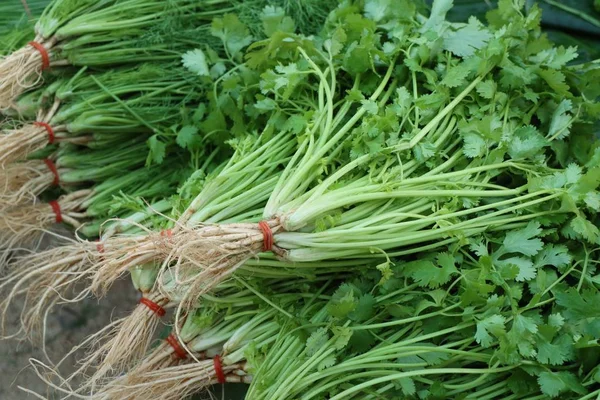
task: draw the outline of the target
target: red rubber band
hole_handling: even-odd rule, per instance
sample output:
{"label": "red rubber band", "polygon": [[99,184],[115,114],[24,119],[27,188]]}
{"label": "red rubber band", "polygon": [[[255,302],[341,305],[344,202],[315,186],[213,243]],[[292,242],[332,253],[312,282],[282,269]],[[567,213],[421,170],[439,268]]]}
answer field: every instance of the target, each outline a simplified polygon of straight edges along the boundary
{"label": "red rubber band", "polygon": [[166,340],[168,344],[172,347],[176,356],[181,359],[186,359],[187,357],[187,353],[181,346],[178,339],[172,334],[170,334],[167,338]]}
{"label": "red rubber band", "polygon": [[32,41],[28,43],[28,44],[35,48],[40,53],[42,60],[42,71],[49,68],[50,66],[50,59],[49,55],[47,51],[43,45],[37,42],[33,41]]}
{"label": "red rubber band", "polygon": [[64,220],[62,218],[61,209],[59,203],[56,201],[51,201],[47,204],[49,204],[53,210],[54,213],[56,218],[55,219],[56,223],[60,223]]}
{"label": "red rubber band", "polygon": [[167,229],[160,232],[160,236],[163,237],[165,236],[169,238],[170,240],[172,237],[172,231],[171,229]]}
{"label": "red rubber band", "polygon": [[158,304],[147,298],[143,296],[140,300],[140,303],[145,305],[146,306],[158,316],[163,317],[166,313],[165,309]]}
{"label": "red rubber band", "polygon": [[100,242],[100,240],[98,240],[96,246],[97,251],[100,253],[104,253],[105,249],[103,243]]}
{"label": "red rubber band", "polygon": [[34,122],[34,126],[37,126],[42,127],[47,131],[48,135],[48,140],[49,144],[53,144],[55,140],[55,134],[52,128],[48,123],[42,122]]}
{"label": "red rubber band", "polygon": [[213,359],[214,368],[218,383],[222,384],[226,383],[226,380],[224,372],[222,366],[221,360],[219,355],[216,355]]}
{"label": "red rubber band", "polygon": [[270,227],[266,221],[260,221],[258,224],[263,234],[263,251],[271,251],[273,244],[273,233]]}
{"label": "red rubber band", "polygon": [[52,185],[57,186],[58,186],[60,182],[57,168],[53,161],[50,159],[44,159],[44,162],[47,166],[54,176],[54,179]]}

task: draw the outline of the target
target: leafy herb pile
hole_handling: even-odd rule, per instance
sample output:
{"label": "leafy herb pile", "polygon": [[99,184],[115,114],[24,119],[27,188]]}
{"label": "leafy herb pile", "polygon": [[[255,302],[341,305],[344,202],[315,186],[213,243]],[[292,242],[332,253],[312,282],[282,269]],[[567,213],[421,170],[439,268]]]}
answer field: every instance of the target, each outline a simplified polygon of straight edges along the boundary
{"label": "leafy herb pile", "polygon": [[[0,288],[8,292],[2,306],[3,318],[15,297],[24,296],[19,335],[34,333],[55,303],[105,295],[116,280],[129,273],[142,298],[129,316],[116,321],[84,343],[89,350],[75,374],[62,378],[59,368],[32,361],[38,373],[59,393],[101,399],[180,399],[218,383],[239,382],[249,384],[247,399],[592,399],[600,397],[600,229],[600,63],[579,61],[576,46],[555,45],[541,27],[541,8],[520,0],[500,0],[482,21],[472,15],[463,22],[449,22],[453,0],[434,0],[430,8],[415,0],[363,0],[339,2],[257,2],[260,12],[235,2],[218,1],[204,6],[181,0],[163,18],[188,23],[187,8],[212,22],[193,28],[198,40],[182,40],[169,57],[145,58],[146,65],[96,72],[84,67],[69,78],[53,75],[46,87],[25,93],[12,103],[11,117],[37,109],[55,129],[60,148],[51,157],[68,179],[63,184],[93,185],[64,194],[33,228],[20,216],[25,208],[2,210],[8,248],[51,222],[57,203],[82,233],[99,241],[73,240],[61,247],[14,256]],[[36,209],[27,199],[47,192],[51,178],[37,153],[47,151],[43,124],[26,124],[4,135],[4,144],[16,157],[5,154],[6,198]],[[104,11],[93,7],[64,25],[80,35],[80,22]],[[109,49],[123,48],[123,37],[101,36],[88,36]],[[116,26],[127,23],[112,11],[140,1],[130,0],[105,8]],[[164,315],[172,316],[170,334],[153,344]],[[65,1],[54,1],[42,17],[62,13]],[[156,4],[149,19],[138,17],[145,25],[167,6]],[[88,47],[72,47],[84,56]],[[170,62],[176,53],[182,65]]]}

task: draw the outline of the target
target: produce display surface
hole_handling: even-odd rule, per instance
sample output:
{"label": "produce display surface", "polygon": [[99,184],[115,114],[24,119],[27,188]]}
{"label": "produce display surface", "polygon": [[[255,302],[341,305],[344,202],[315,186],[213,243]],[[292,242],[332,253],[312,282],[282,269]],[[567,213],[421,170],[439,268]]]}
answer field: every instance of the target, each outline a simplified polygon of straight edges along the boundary
{"label": "produce display surface", "polygon": [[181,399],[282,400],[419,399],[600,400],[600,0],[5,0],[0,5],[0,340],[1,399],[177,400]]}

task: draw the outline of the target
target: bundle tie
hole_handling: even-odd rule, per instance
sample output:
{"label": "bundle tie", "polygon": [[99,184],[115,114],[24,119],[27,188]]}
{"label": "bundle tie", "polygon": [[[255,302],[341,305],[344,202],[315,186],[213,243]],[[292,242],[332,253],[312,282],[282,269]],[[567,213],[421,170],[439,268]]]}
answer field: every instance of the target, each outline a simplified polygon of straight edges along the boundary
{"label": "bundle tie", "polygon": [[44,162],[47,166],[54,176],[54,179],[52,183],[53,186],[58,186],[60,182],[58,171],[56,166],[52,160],[47,158],[48,159],[44,159]]}
{"label": "bundle tie", "polygon": [[186,359],[187,357],[187,353],[181,346],[178,339],[171,333],[167,338],[166,340],[168,344],[172,347],[176,356],[181,359]]}
{"label": "bundle tie", "polygon": [[262,232],[263,236],[263,251],[267,252],[272,250],[273,242],[273,233],[269,225],[266,221],[261,221],[257,224]]}
{"label": "bundle tie", "polygon": [[170,229],[166,229],[168,230],[163,230],[160,232],[160,236],[162,237],[166,237],[170,239],[172,238],[172,230]]}
{"label": "bundle tie", "polygon": [[42,127],[47,131],[48,135],[48,142],[49,144],[53,144],[55,140],[55,134],[52,127],[47,123],[43,122],[34,122],[34,126]]}
{"label": "bundle tie", "polygon": [[219,355],[216,355],[213,359],[214,368],[218,383],[222,384],[226,383],[226,380],[224,372],[222,366],[221,359]]}
{"label": "bundle tie", "polygon": [[146,306],[158,316],[163,317],[166,313],[165,309],[161,306],[153,301],[145,297],[140,298],[140,303]]}
{"label": "bundle tie", "polygon": [[42,59],[42,71],[49,68],[50,66],[50,59],[49,55],[47,51],[43,45],[37,42],[33,41],[32,41],[28,43],[28,44],[35,48],[40,54]]}
{"label": "bundle tie", "polygon": [[61,209],[59,204],[57,201],[53,200],[48,203],[51,207],[55,215],[55,217],[56,223],[60,223],[64,220],[62,218]]}
{"label": "bundle tie", "polygon": [[105,249],[103,243],[102,243],[99,238],[97,241],[96,248],[99,253],[104,253]]}

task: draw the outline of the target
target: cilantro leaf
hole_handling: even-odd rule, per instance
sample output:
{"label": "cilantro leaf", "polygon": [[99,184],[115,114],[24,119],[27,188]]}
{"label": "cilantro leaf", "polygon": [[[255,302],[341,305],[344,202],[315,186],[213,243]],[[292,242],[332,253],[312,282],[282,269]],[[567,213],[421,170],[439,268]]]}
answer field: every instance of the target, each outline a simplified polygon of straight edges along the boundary
{"label": "cilantro leaf", "polygon": [[498,314],[494,314],[478,322],[476,327],[475,340],[484,347],[489,347],[493,343],[493,339],[492,335],[497,336],[501,335],[505,333],[505,324],[506,320],[503,316]]}
{"label": "cilantro leaf", "polygon": [[178,133],[176,139],[177,144],[181,147],[190,149],[193,148],[199,144],[202,138],[198,134],[198,128],[190,125],[182,127]]}
{"label": "cilantro leaf", "polygon": [[200,49],[196,49],[185,52],[182,58],[182,62],[184,67],[188,69],[188,70],[201,76],[209,76],[210,72],[208,64],[204,52]]}
{"label": "cilantro leaf", "polygon": [[511,157],[515,160],[530,158],[539,153],[544,147],[549,145],[549,143],[534,126],[527,126],[526,127],[522,127],[516,130],[510,140],[508,152]]}
{"label": "cilantro leaf", "polygon": [[528,224],[525,228],[519,230],[511,231],[507,233],[503,242],[503,246],[508,253],[520,253],[529,256],[535,256],[543,247],[543,242],[538,238],[534,238],[542,232],[539,222],[533,221]]}
{"label": "cilantro leaf", "polygon": [[327,328],[319,328],[311,334],[309,338],[306,341],[306,355],[310,357],[316,354],[325,347],[329,339]]}
{"label": "cilantro leaf", "polygon": [[263,30],[266,35],[270,36],[279,31],[293,33],[296,29],[294,21],[291,17],[285,15],[284,8],[267,5],[263,10],[261,14],[261,18],[263,25]]}
{"label": "cilantro leaf", "polygon": [[248,28],[240,21],[236,15],[232,14],[226,14],[221,18],[214,18],[212,22],[211,29],[212,36],[220,38],[231,56],[235,56],[245,47],[251,44],[253,39],[249,32]]}
{"label": "cilantro leaf", "polygon": [[455,266],[455,262],[453,257],[446,253],[440,253],[437,257],[437,265],[432,262],[433,261],[423,260],[413,261],[405,264],[404,267],[406,274],[416,281],[419,286],[432,288],[436,288],[448,282],[453,274],[459,273]]}
{"label": "cilantro leaf", "polygon": [[336,291],[327,305],[327,311],[331,316],[339,318],[345,318],[358,307],[359,304],[356,295],[355,289],[351,284],[343,283]]}
{"label": "cilantro leaf", "polygon": [[157,164],[161,164],[165,158],[166,152],[166,144],[159,139],[159,135],[155,134],[149,138],[146,142],[150,150],[146,161],[146,165],[151,165],[155,163]]}
{"label": "cilantro leaf", "polygon": [[586,389],[572,373],[565,371],[553,372],[545,371],[540,374],[538,378],[538,382],[543,393],[551,397],[557,397],[561,394],[567,392],[574,392],[582,395],[587,393]]}
{"label": "cilantro leaf", "polygon": [[468,24],[454,24],[454,26],[461,26],[457,29],[451,29],[445,32],[443,45],[445,50],[447,50],[456,55],[462,57],[468,57],[473,55],[475,51],[481,49],[489,42],[492,37],[492,35],[476,17],[472,16],[469,19]]}
{"label": "cilantro leaf", "polygon": [[553,114],[550,125],[548,135],[551,138],[556,138],[560,139],[564,138],[568,136],[570,132],[571,126],[573,122],[571,115],[569,113],[573,108],[571,100],[565,99],[559,104]]}

